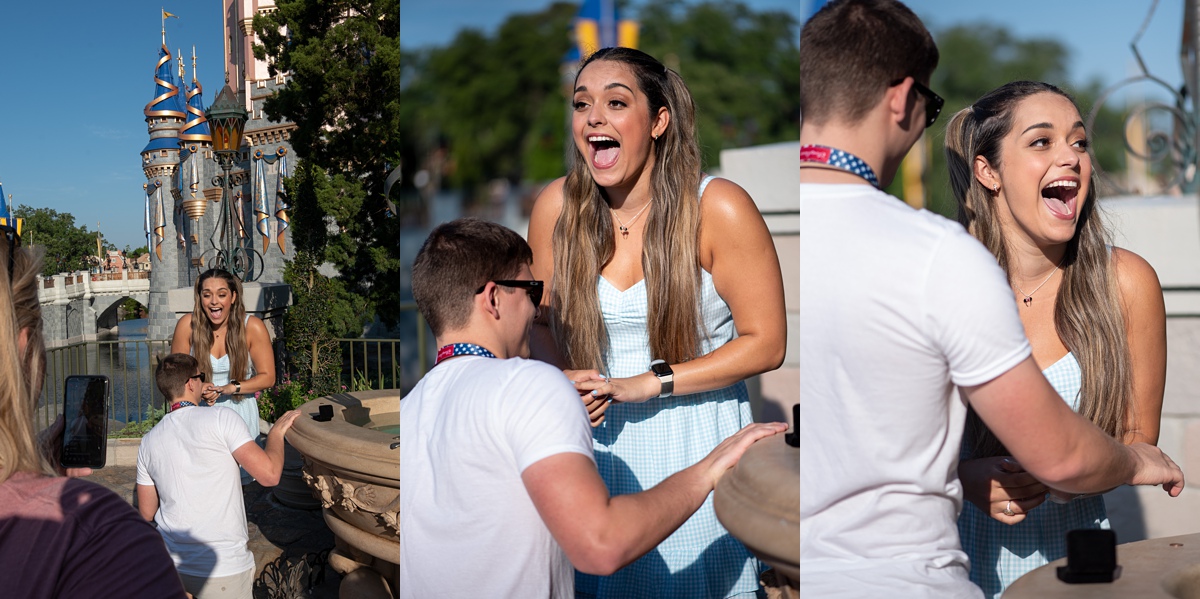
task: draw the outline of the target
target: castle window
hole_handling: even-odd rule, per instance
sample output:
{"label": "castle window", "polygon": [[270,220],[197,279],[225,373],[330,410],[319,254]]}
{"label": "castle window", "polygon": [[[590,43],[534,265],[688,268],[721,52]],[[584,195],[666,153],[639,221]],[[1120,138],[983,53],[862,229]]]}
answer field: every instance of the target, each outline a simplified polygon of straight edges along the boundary
{"label": "castle window", "polygon": [[162,150],[160,150],[160,157],[168,157],[168,150],[164,149]]}
{"label": "castle window", "polygon": [[259,80],[255,82],[258,89],[262,89],[266,88],[266,81],[264,80]]}

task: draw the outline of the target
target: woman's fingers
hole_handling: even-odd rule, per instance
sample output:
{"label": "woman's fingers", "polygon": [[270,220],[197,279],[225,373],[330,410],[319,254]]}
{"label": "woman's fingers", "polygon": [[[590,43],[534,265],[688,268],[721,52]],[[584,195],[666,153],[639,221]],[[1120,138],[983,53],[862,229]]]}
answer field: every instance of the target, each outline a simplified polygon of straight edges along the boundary
{"label": "woman's fingers", "polygon": [[1037,496],[993,502],[990,516],[999,521],[1012,525],[1024,520],[1027,514],[1045,501],[1046,496],[1043,492]]}

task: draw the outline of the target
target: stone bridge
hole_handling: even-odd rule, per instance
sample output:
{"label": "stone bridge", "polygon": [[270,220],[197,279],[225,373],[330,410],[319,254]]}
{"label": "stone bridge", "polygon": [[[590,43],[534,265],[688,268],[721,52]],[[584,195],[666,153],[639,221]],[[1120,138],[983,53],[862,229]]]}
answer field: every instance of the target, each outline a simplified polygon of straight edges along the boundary
{"label": "stone bridge", "polygon": [[47,349],[84,341],[97,340],[99,331],[112,329],[117,326],[117,309],[126,298],[132,298],[144,306],[149,305],[150,273],[145,271],[126,271],[119,273],[90,274],[84,271],[58,274],[50,277],[39,277],[39,300],[41,304],[44,334]]}

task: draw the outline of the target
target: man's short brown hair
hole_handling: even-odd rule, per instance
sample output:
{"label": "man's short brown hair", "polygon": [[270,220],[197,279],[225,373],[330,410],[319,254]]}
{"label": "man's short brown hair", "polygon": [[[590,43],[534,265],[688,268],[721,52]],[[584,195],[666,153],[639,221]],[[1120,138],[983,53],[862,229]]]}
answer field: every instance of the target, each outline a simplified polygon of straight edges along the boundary
{"label": "man's short brown hair", "polygon": [[168,400],[178,399],[184,395],[184,389],[189,379],[199,371],[199,364],[193,356],[181,353],[174,353],[164,357],[160,360],[155,372],[155,380],[159,389]]}
{"label": "man's short brown hair", "polygon": [[470,318],[471,308],[476,290],[490,281],[512,279],[518,274],[522,266],[532,264],[532,252],[526,241],[513,231],[501,225],[475,218],[463,218],[438,226],[427,238],[414,261],[412,275],[412,291],[419,310],[436,337],[445,331],[465,327]]}
{"label": "man's short brown hair", "polygon": [[939,54],[931,35],[917,16],[903,4],[895,0],[834,0],[822,8],[802,29],[800,41],[800,104],[802,120],[820,125],[836,118],[850,125],[859,123],[879,101],[887,87],[897,80],[910,76],[922,83],[927,83],[938,63]]}

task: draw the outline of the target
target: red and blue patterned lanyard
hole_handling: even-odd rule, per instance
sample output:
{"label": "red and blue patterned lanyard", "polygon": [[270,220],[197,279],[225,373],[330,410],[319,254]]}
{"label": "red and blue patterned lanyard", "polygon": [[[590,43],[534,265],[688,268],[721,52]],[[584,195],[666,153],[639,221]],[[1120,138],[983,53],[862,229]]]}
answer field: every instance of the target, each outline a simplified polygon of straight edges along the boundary
{"label": "red and blue patterned lanyard", "polygon": [[171,413],[183,407],[187,407],[190,406],[195,408],[196,404],[192,402],[184,400],[185,401],[176,402],[171,405]]}
{"label": "red and blue patterned lanyard", "polygon": [[472,343],[456,343],[443,346],[438,350],[435,363],[435,366],[443,361],[453,357],[466,355],[490,358],[497,358],[494,354],[485,348]]}
{"label": "red and blue patterned lanyard", "polygon": [[839,149],[818,145],[805,145],[800,148],[800,162],[823,164],[846,171],[863,178],[874,187],[879,188],[879,182],[873,170],[861,159],[854,155]]}

